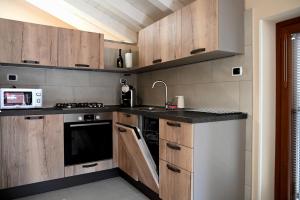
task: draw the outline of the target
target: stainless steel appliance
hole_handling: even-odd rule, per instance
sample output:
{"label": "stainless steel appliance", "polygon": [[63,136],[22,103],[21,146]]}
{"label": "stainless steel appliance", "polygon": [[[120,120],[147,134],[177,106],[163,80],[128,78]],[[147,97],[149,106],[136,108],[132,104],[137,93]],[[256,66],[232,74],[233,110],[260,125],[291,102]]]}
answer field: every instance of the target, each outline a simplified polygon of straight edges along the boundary
{"label": "stainless steel appliance", "polygon": [[15,88],[0,88],[0,109],[23,109],[38,108],[42,107],[42,100],[43,102],[42,93],[42,89],[35,89]]}
{"label": "stainless steel appliance", "polygon": [[136,103],[136,92],[134,88],[132,87],[134,86],[129,85],[125,83],[125,84],[122,85],[121,90],[121,106],[124,107],[134,107]]}
{"label": "stainless steel appliance", "polygon": [[112,113],[108,112],[103,113],[87,114],[64,114],[64,150],[65,166],[110,159],[112,159]]}

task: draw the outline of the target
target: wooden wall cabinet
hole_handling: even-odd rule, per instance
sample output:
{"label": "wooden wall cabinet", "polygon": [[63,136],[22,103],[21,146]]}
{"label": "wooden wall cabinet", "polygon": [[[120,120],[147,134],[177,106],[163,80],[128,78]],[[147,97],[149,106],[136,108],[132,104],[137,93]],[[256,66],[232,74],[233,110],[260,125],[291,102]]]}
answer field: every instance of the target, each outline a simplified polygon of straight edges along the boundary
{"label": "wooden wall cabinet", "polygon": [[100,34],[75,30],[67,29],[58,29],[58,66],[67,67],[73,67],[90,68],[99,69],[104,67],[103,60],[104,37],[103,34]]}
{"label": "wooden wall cabinet", "polygon": [[[159,30],[155,31],[153,24],[140,31],[138,44],[140,51],[140,67],[145,67],[155,64],[169,62],[167,67],[178,66],[208,60],[230,56],[243,53],[244,42],[243,41],[243,17],[244,11],[243,2],[239,0],[231,0],[227,1],[217,0],[197,0],[170,15],[158,21],[154,24],[159,24]],[[158,38],[158,44],[155,44],[154,38]],[[156,61],[151,63],[151,58]]]}
{"label": "wooden wall cabinet", "polygon": [[181,33],[182,39],[181,43],[182,47],[182,52],[181,57],[185,57],[199,53],[206,52],[215,51],[213,50],[218,50],[218,18],[217,20],[218,13],[217,0],[198,0],[188,5],[182,9],[182,31]]}
{"label": "wooden wall cabinet", "polygon": [[37,64],[49,66],[57,66],[58,62],[57,63],[58,45],[58,29],[54,27],[47,26],[28,23],[23,23],[23,29],[22,52],[22,56],[21,63],[32,64]]}
{"label": "wooden wall cabinet", "polygon": [[7,63],[19,63],[21,62],[21,58],[22,50],[21,52],[22,41],[22,37],[23,23],[21,22],[4,19],[0,19],[0,62]]}
{"label": "wooden wall cabinet", "polygon": [[160,28],[159,32],[160,36],[159,45],[160,54],[161,62],[164,62],[177,59],[181,57],[181,10],[180,10],[166,17],[159,21]]}
{"label": "wooden wall cabinet", "polygon": [[67,29],[35,24],[3,19],[0,19],[0,63],[23,64],[28,64],[48,66],[75,67],[99,69],[104,68],[104,58],[103,54],[104,50],[104,35],[102,34],[87,32],[76,30]]}
{"label": "wooden wall cabinet", "polygon": [[159,21],[150,25],[144,29],[140,31],[139,36],[139,66],[142,67],[151,65],[156,63],[160,63],[161,61],[160,46],[160,34],[159,28],[160,30],[160,25]]}
{"label": "wooden wall cabinet", "polygon": [[0,177],[0,189],[17,186],[64,177],[64,169],[63,124],[63,115],[47,115],[45,116],[18,116],[0,117],[0,133],[1,137],[0,146]]}

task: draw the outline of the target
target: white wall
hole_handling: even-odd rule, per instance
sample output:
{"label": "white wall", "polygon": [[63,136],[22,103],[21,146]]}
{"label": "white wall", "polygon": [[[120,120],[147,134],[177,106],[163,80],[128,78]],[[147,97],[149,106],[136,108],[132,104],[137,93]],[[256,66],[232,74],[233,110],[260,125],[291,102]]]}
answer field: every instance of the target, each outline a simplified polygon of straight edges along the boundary
{"label": "white wall", "polygon": [[73,27],[52,16],[44,12],[28,3],[24,0],[0,0],[0,18],[3,18],[15,20],[27,22],[40,24],[54,26],[65,28],[71,28]]}
{"label": "white wall", "polygon": [[300,0],[246,0],[246,6],[251,6],[253,9],[253,89],[253,139],[252,174],[252,200],[274,200],[274,179],[275,157],[275,116],[276,112],[275,108],[276,86],[276,80],[275,76],[276,72],[275,33],[275,24],[280,21],[295,17],[300,15]]}

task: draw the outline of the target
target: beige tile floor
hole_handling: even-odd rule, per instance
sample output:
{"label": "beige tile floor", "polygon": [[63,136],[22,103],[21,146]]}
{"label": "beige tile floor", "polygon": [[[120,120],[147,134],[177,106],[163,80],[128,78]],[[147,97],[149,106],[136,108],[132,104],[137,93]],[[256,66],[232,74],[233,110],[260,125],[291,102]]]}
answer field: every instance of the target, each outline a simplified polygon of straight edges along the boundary
{"label": "beige tile floor", "polygon": [[149,200],[148,198],[127,182],[123,179],[119,177],[105,180],[82,185],[68,188],[31,196],[25,197],[16,200]]}

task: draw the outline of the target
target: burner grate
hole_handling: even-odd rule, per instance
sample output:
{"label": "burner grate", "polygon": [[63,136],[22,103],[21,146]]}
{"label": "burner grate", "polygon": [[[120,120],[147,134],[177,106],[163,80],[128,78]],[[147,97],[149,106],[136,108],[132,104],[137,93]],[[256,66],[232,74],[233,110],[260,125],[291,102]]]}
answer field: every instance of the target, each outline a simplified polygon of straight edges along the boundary
{"label": "burner grate", "polygon": [[81,108],[102,108],[104,107],[103,103],[92,102],[90,103],[56,103],[55,108],[64,109]]}

